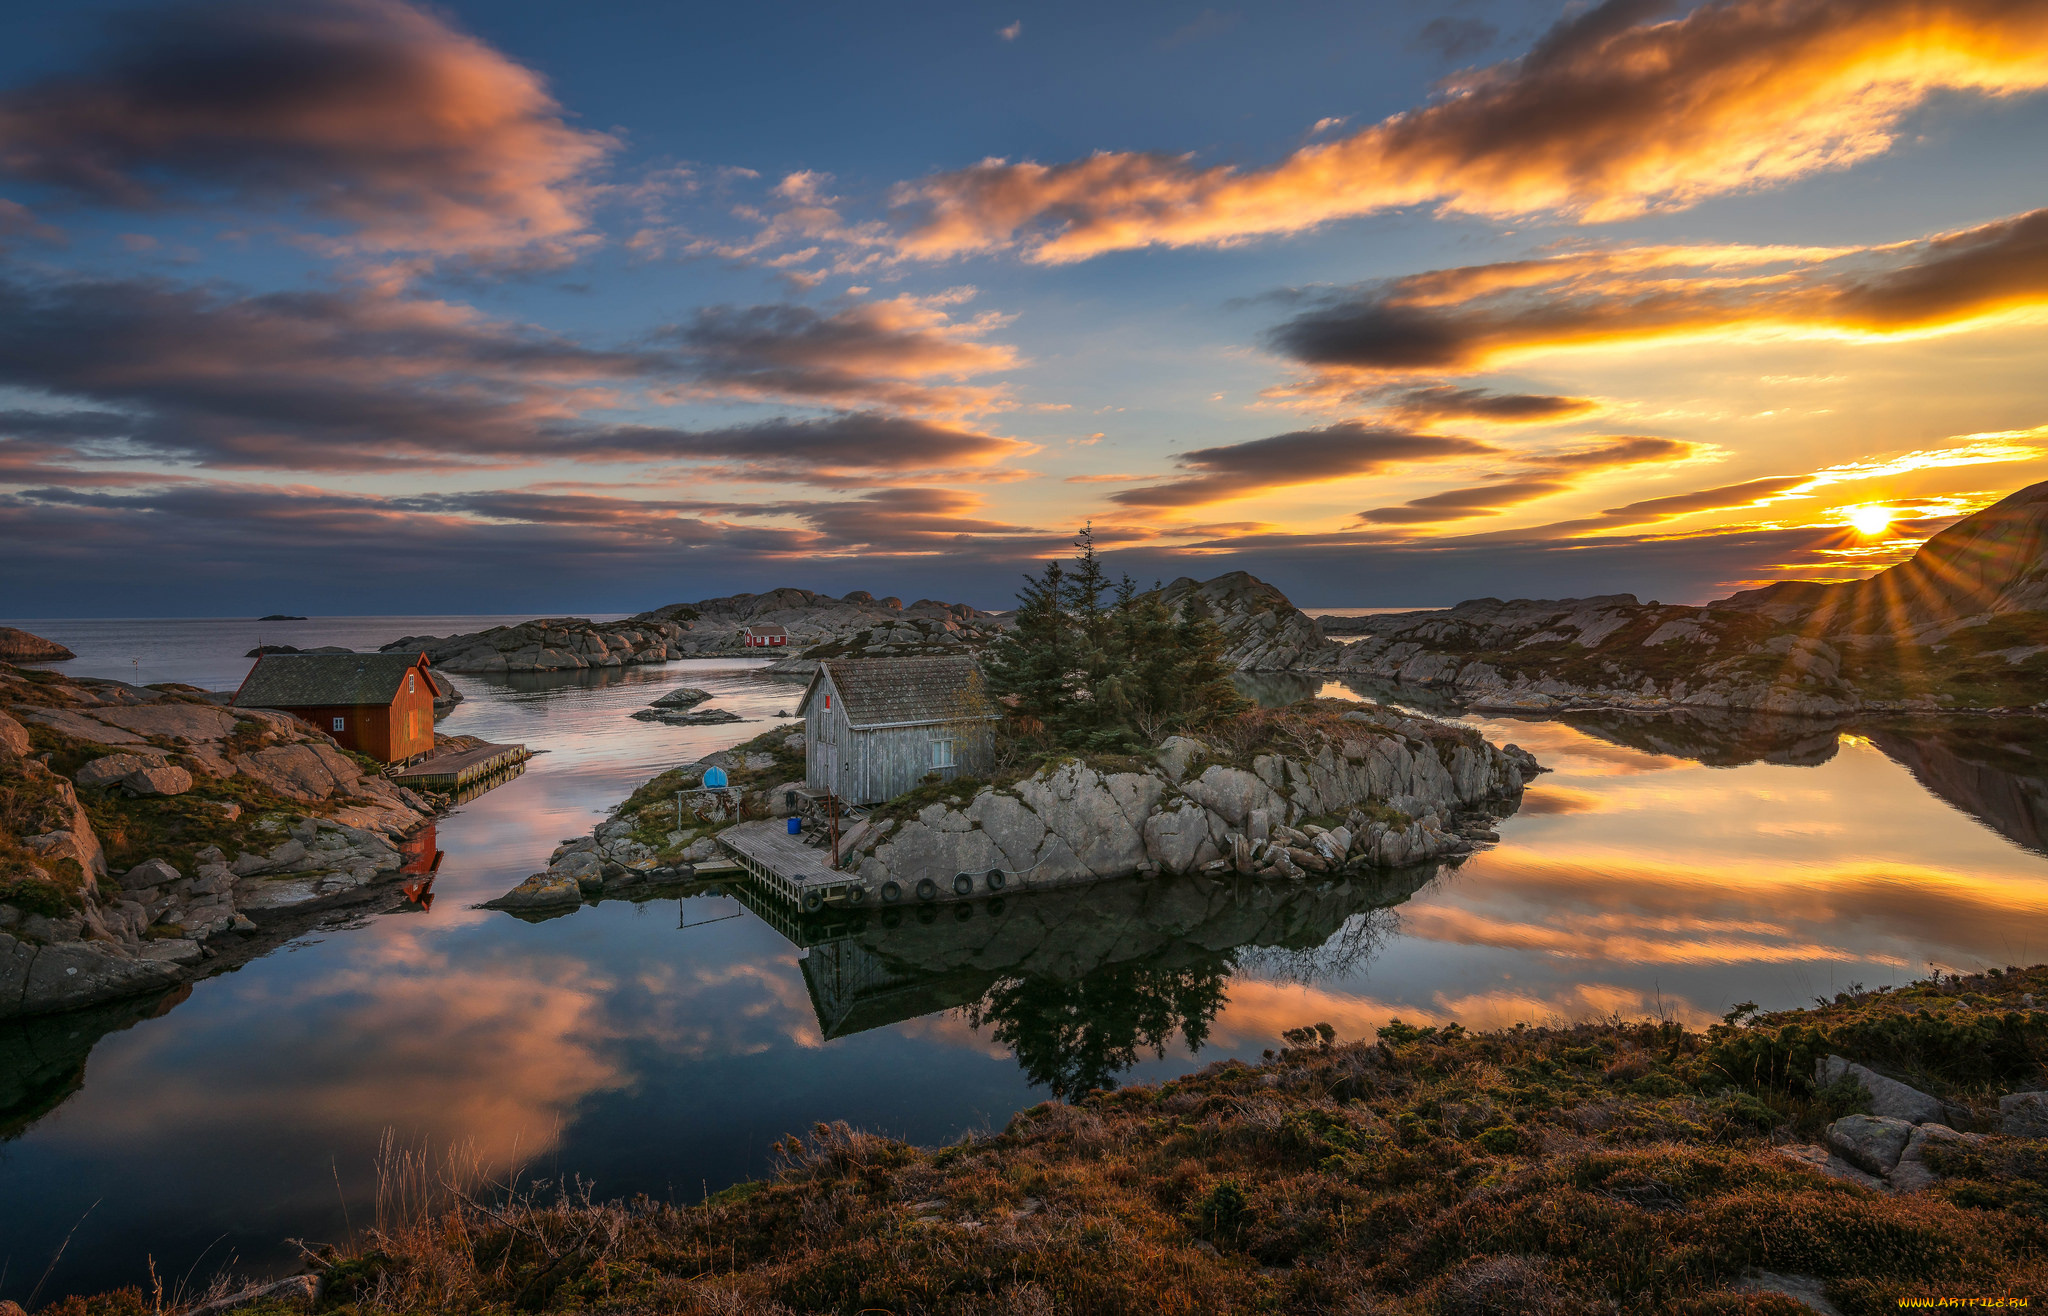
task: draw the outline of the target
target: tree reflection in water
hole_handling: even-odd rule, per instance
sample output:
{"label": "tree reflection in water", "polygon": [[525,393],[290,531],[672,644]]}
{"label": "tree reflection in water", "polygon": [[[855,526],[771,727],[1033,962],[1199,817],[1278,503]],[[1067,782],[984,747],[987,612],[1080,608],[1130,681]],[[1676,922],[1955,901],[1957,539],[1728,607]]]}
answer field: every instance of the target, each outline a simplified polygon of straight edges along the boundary
{"label": "tree reflection in water", "polygon": [[1141,1049],[1162,1058],[1177,1032],[1192,1052],[1198,1052],[1227,997],[1226,986],[1235,969],[1234,954],[1212,954],[1193,966],[1159,967],[1140,964],[1110,964],[1074,982],[1032,976],[1004,979],[963,1011],[973,1028],[990,1027],[993,1038],[1011,1049],[1028,1078],[1063,1100],[1115,1085],[1117,1076],[1137,1063]]}

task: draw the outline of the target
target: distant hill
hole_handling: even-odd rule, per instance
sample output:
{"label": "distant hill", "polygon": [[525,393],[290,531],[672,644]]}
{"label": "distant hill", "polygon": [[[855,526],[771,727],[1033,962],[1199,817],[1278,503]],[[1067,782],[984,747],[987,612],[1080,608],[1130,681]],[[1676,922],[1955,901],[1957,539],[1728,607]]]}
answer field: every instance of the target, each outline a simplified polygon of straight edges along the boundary
{"label": "distant hill", "polygon": [[1802,715],[1833,715],[1863,709],[1935,709],[2033,706],[2048,695],[2048,481],[2019,491],[1930,538],[1909,560],[1855,583],[1783,582],[1696,607],[1641,603],[1630,594],[1559,600],[1470,600],[1448,610],[1367,617],[1349,623],[1362,637],[1342,651],[1337,671],[1441,688],[1482,707],[1536,711],[1586,705],[1628,708],[1719,707]]}

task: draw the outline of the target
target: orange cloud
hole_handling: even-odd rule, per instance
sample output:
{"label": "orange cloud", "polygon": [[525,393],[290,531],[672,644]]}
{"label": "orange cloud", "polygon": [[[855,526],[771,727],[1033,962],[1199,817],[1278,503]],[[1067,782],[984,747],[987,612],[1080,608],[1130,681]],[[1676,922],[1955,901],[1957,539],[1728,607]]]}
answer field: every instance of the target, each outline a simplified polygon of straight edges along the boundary
{"label": "orange cloud", "polygon": [[587,177],[618,145],[610,136],[570,127],[540,76],[424,9],[394,0],[306,0],[291,5],[216,0],[129,16],[120,27],[124,40],[94,69],[21,87],[0,97],[0,171],[123,208],[150,209],[228,192],[247,205],[298,206],[353,231],[336,245],[347,249],[555,260],[596,239],[585,230],[594,190]]}
{"label": "orange cloud", "polygon": [[1942,91],[2008,96],[2048,86],[2048,10],[2007,0],[1721,0],[1667,22],[1642,21],[1665,6],[1640,0],[1609,0],[1554,27],[1521,58],[1465,74],[1440,99],[1337,140],[1305,146],[1274,167],[1248,171],[1160,153],[1110,152],[1056,165],[996,160],[899,186],[895,199],[922,216],[896,243],[904,256],[941,258],[1024,243],[1030,260],[1055,264],[1148,245],[1227,245],[1256,235],[1297,232],[1340,218],[1418,204],[1485,216],[1548,213],[1599,223],[1847,166],[1889,150],[1901,118]]}
{"label": "orange cloud", "polygon": [[1666,247],[1586,253],[1427,273],[1327,295],[1318,305],[1279,325],[1269,336],[1277,350],[1317,372],[1299,391],[1329,392],[1419,370],[1474,371],[1541,351],[1710,337],[1894,338],[2022,315],[2039,315],[2048,305],[2048,210],[2036,210],[1969,229],[1888,247],[1813,252],[1764,248],[1747,255],[1721,248]]}

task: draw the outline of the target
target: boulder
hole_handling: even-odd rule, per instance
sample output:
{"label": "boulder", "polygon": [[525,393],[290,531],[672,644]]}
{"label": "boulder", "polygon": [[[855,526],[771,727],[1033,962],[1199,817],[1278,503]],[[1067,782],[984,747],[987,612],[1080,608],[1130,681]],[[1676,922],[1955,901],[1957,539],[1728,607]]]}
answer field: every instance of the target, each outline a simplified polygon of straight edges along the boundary
{"label": "boulder", "polygon": [[658,708],[689,708],[712,698],[711,693],[703,689],[691,687],[680,687],[652,701],[650,706]]}
{"label": "boulder", "polygon": [[577,881],[572,877],[551,872],[535,873],[503,896],[489,903],[491,907],[506,909],[525,909],[578,904],[583,900],[583,892]]}
{"label": "boulder", "polygon": [[81,767],[74,776],[77,785],[89,788],[105,787],[117,784],[130,774],[149,768],[167,766],[167,761],[161,755],[145,753],[116,753],[92,760]]}
{"label": "boulder", "polygon": [[1836,1120],[1825,1131],[1826,1146],[1869,1174],[1887,1176],[1898,1164],[1913,1135],[1915,1126],[1906,1120],[1882,1116],[1855,1114]]}
{"label": "boulder", "polygon": [[174,866],[160,858],[151,858],[131,868],[120,879],[120,886],[127,891],[167,885],[179,881],[182,876]]}
{"label": "boulder", "polygon": [[119,783],[122,788],[139,797],[180,796],[190,790],[194,780],[186,769],[169,763],[140,768],[122,777]]}
{"label": "boulder", "polygon": [[0,754],[20,756],[26,755],[30,752],[31,744],[27,731],[19,721],[4,712],[0,712]]}
{"label": "boulder", "polygon": [[2010,1094],[2000,1098],[2001,1131],[2009,1136],[2040,1138],[2048,1138],[2048,1091],[2030,1091]]}
{"label": "boulder", "polygon": [[1158,747],[1154,758],[1170,780],[1177,784],[1185,777],[1191,764],[1208,753],[1207,747],[1199,741],[1187,737],[1175,735],[1166,738]]}
{"label": "boulder", "polygon": [[1897,1192],[1920,1192],[1936,1183],[1939,1177],[1924,1161],[1924,1152],[1927,1147],[1941,1143],[1982,1142],[1981,1135],[1962,1133],[1943,1125],[1930,1123],[1915,1127],[1898,1163],[1889,1175],[1890,1186]]}
{"label": "boulder", "polygon": [[1942,1121],[1947,1113],[1938,1099],[1838,1056],[1823,1057],[1816,1065],[1816,1085],[1825,1086],[1847,1075],[1856,1079],[1871,1096],[1873,1114],[1914,1124]]}

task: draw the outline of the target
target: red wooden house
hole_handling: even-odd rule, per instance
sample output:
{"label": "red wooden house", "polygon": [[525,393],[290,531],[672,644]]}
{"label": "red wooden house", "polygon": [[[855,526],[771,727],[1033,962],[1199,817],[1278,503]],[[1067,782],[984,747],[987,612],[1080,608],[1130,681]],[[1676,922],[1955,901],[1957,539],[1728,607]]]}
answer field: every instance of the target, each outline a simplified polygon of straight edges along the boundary
{"label": "red wooden house", "polygon": [[431,752],[434,744],[434,699],[439,692],[426,654],[271,654],[260,657],[234,696],[233,705],[286,711],[334,738],[342,747],[388,763]]}
{"label": "red wooden house", "polygon": [[789,637],[785,627],[775,624],[746,626],[744,633],[745,647],[782,647],[788,644]]}

